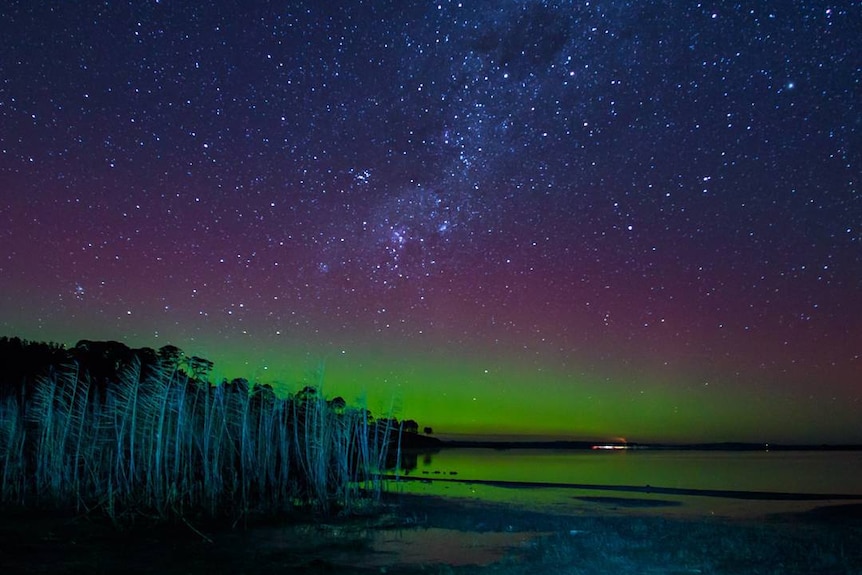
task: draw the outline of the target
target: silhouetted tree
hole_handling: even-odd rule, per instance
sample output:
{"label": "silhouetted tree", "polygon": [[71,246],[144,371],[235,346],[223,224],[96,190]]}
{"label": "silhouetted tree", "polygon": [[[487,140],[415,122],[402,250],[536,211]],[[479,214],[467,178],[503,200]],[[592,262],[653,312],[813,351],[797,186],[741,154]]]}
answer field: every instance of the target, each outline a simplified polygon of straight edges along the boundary
{"label": "silhouetted tree", "polygon": [[133,351],[140,361],[143,374],[150,375],[158,366],[159,361],[158,357],[159,357],[155,349],[147,347],[136,349]]}
{"label": "silhouetted tree", "polygon": [[316,387],[307,385],[295,395],[298,402],[304,402],[308,401],[317,397],[318,391]]}
{"label": "silhouetted tree", "polygon": [[254,412],[259,413],[261,409],[270,408],[276,403],[277,397],[271,385],[255,383],[252,388],[250,399],[250,407]]}
{"label": "silhouetted tree", "polygon": [[70,363],[72,359],[69,351],[62,344],[51,342],[33,342],[16,337],[4,337],[0,338],[0,397],[16,396],[20,398],[28,397],[37,378],[46,374],[51,366],[59,366]]}
{"label": "silhouetted tree", "polygon": [[164,362],[165,367],[169,369],[175,370],[179,369],[182,360],[185,354],[181,349],[173,345],[165,345],[158,350],[159,359]]}
{"label": "silhouetted tree", "polygon": [[116,341],[102,341],[80,340],[71,351],[73,357],[77,362],[81,372],[88,375],[98,386],[102,387],[116,380],[119,373],[125,368],[132,364],[135,355],[134,351],[124,344]]}
{"label": "silhouetted tree", "polygon": [[249,381],[244,378],[233,378],[226,386],[228,391],[232,393],[248,394],[250,389]]}
{"label": "silhouetted tree", "polygon": [[187,359],[186,363],[188,367],[190,377],[200,382],[207,381],[208,377],[214,366],[213,362],[197,356],[192,356]]}
{"label": "silhouetted tree", "polygon": [[346,408],[346,401],[341,397],[339,396],[332,399],[327,402],[330,408],[335,413],[340,415],[343,414]]}

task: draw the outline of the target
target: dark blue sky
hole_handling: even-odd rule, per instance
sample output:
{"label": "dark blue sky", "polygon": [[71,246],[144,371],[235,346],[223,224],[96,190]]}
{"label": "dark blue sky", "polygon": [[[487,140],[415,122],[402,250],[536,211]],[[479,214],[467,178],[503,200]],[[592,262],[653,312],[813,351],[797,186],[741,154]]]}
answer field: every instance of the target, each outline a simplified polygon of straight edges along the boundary
{"label": "dark blue sky", "polygon": [[[371,396],[396,397],[406,411],[453,432],[514,428],[492,413],[531,405],[518,432],[725,438],[862,438],[858,423],[862,410],[862,200],[860,192],[861,10],[859,2],[399,2],[161,3],[8,3],[0,29],[0,331],[39,340],[115,339],[155,347],[169,343],[214,360],[227,375],[281,381],[288,387],[321,358],[330,363],[332,389],[366,389]],[[558,401],[529,399],[537,388]]]}

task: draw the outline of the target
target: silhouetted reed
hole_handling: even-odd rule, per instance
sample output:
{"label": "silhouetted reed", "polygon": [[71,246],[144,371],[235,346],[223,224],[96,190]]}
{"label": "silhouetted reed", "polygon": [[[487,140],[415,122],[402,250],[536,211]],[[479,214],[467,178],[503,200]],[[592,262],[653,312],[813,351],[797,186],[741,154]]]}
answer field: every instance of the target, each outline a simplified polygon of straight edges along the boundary
{"label": "silhouetted reed", "polygon": [[349,512],[380,499],[388,450],[398,432],[388,418],[375,423],[367,409],[347,407],[342,400],[327,402],[315,388],[308,387],[298,394],[280,399],[268,386],[254,386],[250,391],[244,379],[216,386],[200,383],[166,363],[144,370],[135,359],[110,386],[96,387],[73,364],[39,379],[30,400],[7,397],[0,404],[0,499],[4,504],[103,512],[117,522],[129,522],[142,515],[161,519],[199,517],[239,519],[250,514],[275,514],[303,507],[322,513]]}

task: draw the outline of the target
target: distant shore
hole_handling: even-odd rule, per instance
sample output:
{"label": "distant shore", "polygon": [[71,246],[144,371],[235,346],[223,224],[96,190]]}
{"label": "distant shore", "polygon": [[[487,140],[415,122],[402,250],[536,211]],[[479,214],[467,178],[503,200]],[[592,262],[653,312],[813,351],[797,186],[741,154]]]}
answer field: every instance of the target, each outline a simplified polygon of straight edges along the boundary
{"label": "distant shore", "polygon": [[862,451],[862,444],[784,444],[741,442],[691,443],[648,443],[587,441],[512,439],[500,440],[478,439],[442,439],[422,434],[405,433],[401,441],[403,449],[482,448],[502,450],[519,449],[588,450],[666,450],[691,451]]}

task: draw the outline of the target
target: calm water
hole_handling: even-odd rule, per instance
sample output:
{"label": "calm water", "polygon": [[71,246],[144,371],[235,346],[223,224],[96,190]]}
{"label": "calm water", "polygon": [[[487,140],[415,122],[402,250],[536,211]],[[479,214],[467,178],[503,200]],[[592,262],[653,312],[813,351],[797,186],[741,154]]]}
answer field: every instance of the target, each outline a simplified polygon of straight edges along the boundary
{"label": "calm water", "polygon": [[538,489],[504,489],[468,484],[470,480],[610,486],[659,487],[677,489],[770,492],[801,494],[856,494],[862,502],[862,452],[711,452],[628,450],[608,452],[604,451],[457,449],[445,449],[437,453],[420,457],[408,476],[431,480],[456,479],[467,483],[433,482],[407,486],[407,491],[533,503],[556,504],[587,501],[594,497],[610,498],[619,503],[626,498],[645,502],[668,503],[667,507],[733,515],[755,510],[764,512],[807,509],[830,502],[767,502],[713,497],[634,493],[616,491],[548,488]]}
{"label": "calm water", "polygon": [[667,487],[672,488],[787,492],[791,493],[858,494],[862,497],[862,452],[712,452],[635,450],[609,451],[447,449],[419,459],[417,468],[409,474],[432,478],[440,476],[461,479],[587,484]]}

